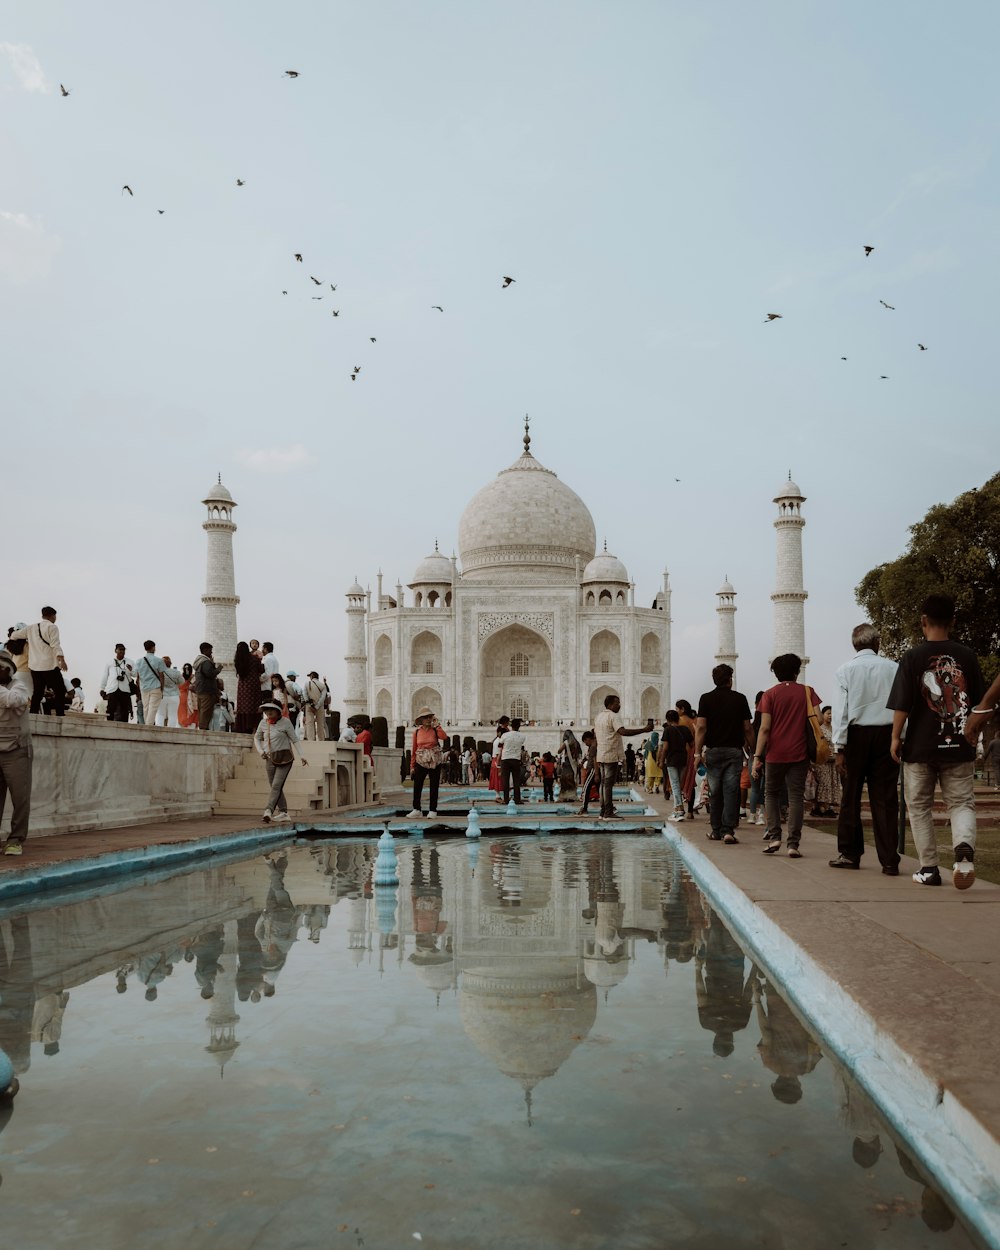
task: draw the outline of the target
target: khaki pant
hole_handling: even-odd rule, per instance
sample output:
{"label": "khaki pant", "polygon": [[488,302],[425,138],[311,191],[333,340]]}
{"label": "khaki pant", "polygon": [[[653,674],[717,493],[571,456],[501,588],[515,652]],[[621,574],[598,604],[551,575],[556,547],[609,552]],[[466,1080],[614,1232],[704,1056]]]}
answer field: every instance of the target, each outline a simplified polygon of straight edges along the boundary
{"label": "khaki pant", "polygon": [[316,708],[310,704],[305,704],[303,711],[304,716],[303,725],[303,739],[311,739],[324,742],[327,738],[325,715],[325,708]]}
{"label": "khaki pant", "polygon": [[198,718],[198,726],[200,730],[210,730],[212,717],[218,698],[214,692],[203,694],[197,694]]}
{"label": "khaki pant", "polygon": [[32,785],[32,747],[30,743],[0,753],[0,820],[3,816],[8,791],[12,802],[12,823],[9,837],[11,841],[22,842],[27,839]]}
{"label": "khaki pant", "polygon": [[158,687],[150,690],[142,690],[141,694],[144,722],[145,726],[154,726],[156,715],[162,701],[162,689]]}
{"label": "khaki pant", "polygon": [[950,763],[903,763],[904,792],[911,832],[921,867],[937,866],[939,861],[932,815],[935,787],[939,782],[942,797],[949,814],[953,847],[965,842],[974,850],[976,839],[976,818],[974,792],[974,761]]}

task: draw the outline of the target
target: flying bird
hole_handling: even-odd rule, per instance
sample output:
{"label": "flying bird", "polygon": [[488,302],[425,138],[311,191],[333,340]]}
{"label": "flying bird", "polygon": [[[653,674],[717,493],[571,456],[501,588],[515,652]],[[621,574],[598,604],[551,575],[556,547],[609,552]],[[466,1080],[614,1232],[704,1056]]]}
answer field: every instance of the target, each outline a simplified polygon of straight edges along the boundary
{"label": "flying bird", "polygon": [[71,93],[64,85],[59,83],[61,95],[64,97],[68,97]]}
{"label": "flying bird", "polygon": [[361,366],[356,366],[355,365],[354,370],[355,373],[359,373],[361,370]]}
{"label": "flying bird", "polygon": [[122,195],[127,191],[131,198],[134,194],[131,188],[128,184],[124,184],[122,188]]}
{"label": "flying bird", "polygon": [[435,306],[431,306],[433,310],[437,310],[443,312],[443,307],[438,305],[433,305]]}
{"label": "flying bird", "polygon": [[842,356],[840,359],[843,361],[847,361],[849,359],[845,356]]}
{"label": "flying bird", "polygon": [[287,290],[282,290],[282,295],[287,295]]}
{"label": "flying bird", "polygon": [[782,314],[768,313],[766,316],[766,323],[778,319],[782,319]]}
{"label": "flying bird", "polygon": [[317,301],[321,301],[324,297],[320,296],[318,297],[311,297],[312,300]]}
{"label": "flying bird", "polygon": [[330,286],[331,291],[334,292],[337,290],[337,286],[333,284],[329,284]]}
{"label": "flying bird", "polygon": [[866,258],[875,250],[874,246],[868,245],[863,245],[865,254]]}
{"label": "flying bird", "polygon": [[888,375],[880,375],[880,379],[884,380],[888,380]]}
{"label": "flying bird", "polygon": [[236,186],[241,187],[245,185],[245,181],[240,179],[241,178],[237,178],[236,181]]}
{"label": "flying bird", "polygon": [[337,318],[340,314],[340,310],[332,310],[332,316]]}
{"label": "flying bird", "polygon": [[895,310],[895,307],[880,299],[879,301],[881,305],[885,308],[889,310]]}
{"label": "flying bird", "polygon": [[919,350],[923,351],[927,351],[927,347],[921,343],[918,342],[917,346],[918,346]]}
{"label": "flying bird", "polygon": [[373,343],[377,342],[376,341],[376,338],[374,337],[370,337],[370,341]]}
{"label": "flying bird", "polygon": [[303,259],[302,254],[298,253],[294,253],[294,258],[296,262],[302,263]]}
{"label": "flying bird", "polygon": [[322,285],[322,281],[318,279],[313,276],[310,276],[311,280],[318,286]]}
{"label": "flying bird", "polygon": [[166,210],[156,210],[159,215],[163,215],[165,211]]}
{"label": "flying bird", "polygon": [[503,287],[504,289],[508,287],[516,280],[508,276],[503,276]]}
{"label": "flying bird", "polygon": [[300,72],[292,70],[286,70],[283,75],[291,79],[295,79],[300,76]]}

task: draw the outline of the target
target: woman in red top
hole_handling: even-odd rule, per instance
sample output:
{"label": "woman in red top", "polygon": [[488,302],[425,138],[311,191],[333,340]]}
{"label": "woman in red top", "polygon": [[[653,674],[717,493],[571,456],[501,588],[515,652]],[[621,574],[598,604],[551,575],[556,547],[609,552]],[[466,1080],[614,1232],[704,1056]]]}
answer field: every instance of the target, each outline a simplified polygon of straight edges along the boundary
{"label": "woman in red top", "polygon": [[409,814],[412,819],[422,816],[421,803],[424,780],[429,776],[429,810],[427,814],[429,819],[436,818],[436,814],[441,765],[443,758],[441,743],[447,743],[448,736],[429,707],[423,707],[417,711],[411,749],[411,769],[413,781],[413,808]]}
{"label": "woman in red top", "polygon": [[763,853],[774,854],[780,850],[782,838],[780,803],[782,787],[788,785],[788,856],[801,859],[800,845],[804,811],[804,790],[809,764],[807,737],[809,716],[814,708],[818,716],[822,700],[811,688],[797,683],[802,661],[796,654],[788,653],[774,658],[771,668],[779,683],[765,692],[759,706],[761,720],[752,767],[753,777],[760,776],[762,761],[766,757],[765,784],[765,813],[767,821],[767,838]]}

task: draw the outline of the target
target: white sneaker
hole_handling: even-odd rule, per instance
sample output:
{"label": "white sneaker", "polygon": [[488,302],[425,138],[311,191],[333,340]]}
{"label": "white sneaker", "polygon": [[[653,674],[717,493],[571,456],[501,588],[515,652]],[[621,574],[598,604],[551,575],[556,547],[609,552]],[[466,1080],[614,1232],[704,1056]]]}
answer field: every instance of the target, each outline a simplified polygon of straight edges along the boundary
{"label": "white sneaker", "polygon": [[416,809],[412,809],[408,814],[407,818],[412,819],[417,819],[422,817],[422,812]]}
{"label": "white sneaker", "polygon": [[427,819],[436,819],[437,815],[436,811],[428,811],[427,815]]}
{"label": "white sneaker", "polygon": [[273,814],[273,820],[277,823],[282,823],[291,821],[288,811],[279,811]]}
{"label": "white sneaker", "polygon": [[763,810],[758,810],[756,817],[755,824],[759,826],[763,826],[766,822],[765,817]]}
{"label": "white sneaker", "polygon": [[272,818],[272,812],[270,808],[266,808],[263,813],[262,817],[264,824],[270,823]]}
{"label": "white sneaker", "polygon": [[741,819],[747,819],[747,808],[741,808],[739,814]]}

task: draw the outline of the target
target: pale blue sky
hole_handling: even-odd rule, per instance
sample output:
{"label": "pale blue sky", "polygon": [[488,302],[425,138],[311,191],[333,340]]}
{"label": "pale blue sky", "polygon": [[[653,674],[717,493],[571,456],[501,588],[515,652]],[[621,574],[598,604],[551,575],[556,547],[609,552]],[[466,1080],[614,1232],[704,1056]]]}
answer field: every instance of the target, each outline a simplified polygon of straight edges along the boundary
{"label": "pale blue sky", "polygon": [[523,412],[533,414],[533,451],[583,497],[648,604],[667,564],[674,588],[674,696],[704,689],[715,646],[714,593],[726,573],[738,589],[739,683],[750,692],[767,683],[774,556],[772,495],[790,468],[804,493],[809,675],[824,696],[859,615],[852,588],[872,564],[896,556],[925,508],[982,482],[998,467],[993,367],[998,280],[995,56],[1000,26],[996,5],[759,3],[174,3],[166,5],[11,2],[0,26],[0,339],[6,425],[4,622],[35,619],[43,601],[57,604],[69,662],[92,696],[110,644],[152,636],[179,661],[201,641],[204,561],[201,497],[218,470],[238,501],[236,549],[241,635],[273,638],[284,665],[322,670],[343,694],[344,592],[354,577],[405,581],[436,538],[450,553],[466,500],[519,454]]}

